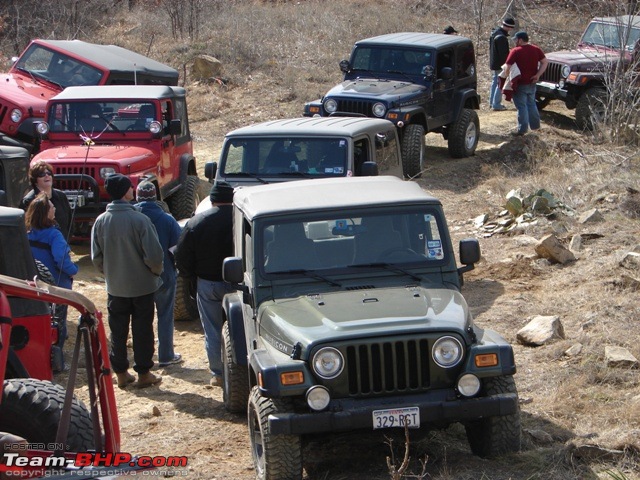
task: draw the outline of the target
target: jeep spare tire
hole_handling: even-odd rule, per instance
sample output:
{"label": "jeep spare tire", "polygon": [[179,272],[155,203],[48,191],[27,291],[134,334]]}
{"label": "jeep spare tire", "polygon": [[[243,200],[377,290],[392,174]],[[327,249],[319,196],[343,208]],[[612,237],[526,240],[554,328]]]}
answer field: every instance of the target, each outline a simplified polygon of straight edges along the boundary
{"label": "jeep spare tire", "polygon": [[476,149],[479,139],[479,134],[480,130],[479,119],[476,111],[470,109],[464,108],[461,113],[457,121],[452,123],[449,128],[448,143],[448,148],[450,156],[454,158],[462,158],[472,156]]}
{"label": "jeep spare tire", "polygon": [[407,178],[418,178],[424,167],[425,137],[425,130],[423,126],[419,124],[408,124],[405,128],[402,138],[401,145],[401,151],[404,176]]}
{"label": "jeep spare tire", "polygon": [[[46,448],[50,445],[55,443],[65,397],[65,391],[63,387],[48,381],[26,378],[5,380],[0,407],[0,431],[8,432],[21,437],[33,444],[43,444]],[[73,397],[69,429],[67,439],[64,443],[66,451],[84,452],[94,448],[93,426],[89,411],[81,402]]]}

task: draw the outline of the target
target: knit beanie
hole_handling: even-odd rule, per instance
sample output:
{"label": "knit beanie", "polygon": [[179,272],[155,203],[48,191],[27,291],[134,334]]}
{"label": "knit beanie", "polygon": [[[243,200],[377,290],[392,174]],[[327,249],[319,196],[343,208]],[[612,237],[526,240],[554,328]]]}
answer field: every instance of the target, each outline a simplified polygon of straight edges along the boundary
{"label": "knit beanie", "polygon": [[157,195],[156,188],[154,184],[148,181],[144,181],[139,183],[137,187],[136,193],[136,197],[138,201],[154,201],[157,199]]}
{"label": "knit beanie", "polygon": [[118,173],[107,176],[105,183],[105,188],[107,192],[111,196],[113,200],[119,200],[123,198],[128,191],[132,184],[128,177]]}
{"label": "knit beanie", "polygon": [[215,183],[211,189],[210,195],[210,199],[211,203],[231,203],[233,200],[233,194],[234,192],[233,187],[226,182],[220,181]]}

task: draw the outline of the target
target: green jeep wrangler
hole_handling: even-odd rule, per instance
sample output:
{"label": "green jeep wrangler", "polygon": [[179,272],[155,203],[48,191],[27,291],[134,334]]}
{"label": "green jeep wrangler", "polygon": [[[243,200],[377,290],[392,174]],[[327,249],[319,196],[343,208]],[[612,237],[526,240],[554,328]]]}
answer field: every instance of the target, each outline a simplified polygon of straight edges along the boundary
{"label": "green jeep wrangler", "polygon": [[340,61],[340,68],[344,75],[344,81],[330,90],[321,98],[305,105],[303,116],[361,116],[387,119],[396,125],[401,143],[404,172],[407,177],[417,177],[424,168],[425,148],[425,134],[431,132],[440,133],[448,142],[449,153],[454,159],[474,155],[479,139],[480,127],[477,113],[480,103],[477,87],[476,63],[473,41],[461,36],[414,32],[403,32],[383,35],[358,41],[353,48],[350,60]]}
{"label": "green jeep wrangler", "polygon": [[224,259],[223,278],[238,289],[225,297],[222,354],[224,369],[223,399],[227,410],[238,413],[248,407],[249,431],[258,479],[299,479],[302,472],[302,437],[322,433],[393,428],[442,428],[457,421],[465,425],[472,452],[483,457],[519,450],[521,441],[518,396],[513,376],[516,370],[512,348],[498,333],[475,325],[465,299],[460,292],[463,273],[472,269],[481,256],[477,239],[460,240],[459,259],[464,266],[458,267],[440,201],[426,194],[417,184],[388,176],[305,180],[238,189],[234,199],[234,229],[235,257]]}

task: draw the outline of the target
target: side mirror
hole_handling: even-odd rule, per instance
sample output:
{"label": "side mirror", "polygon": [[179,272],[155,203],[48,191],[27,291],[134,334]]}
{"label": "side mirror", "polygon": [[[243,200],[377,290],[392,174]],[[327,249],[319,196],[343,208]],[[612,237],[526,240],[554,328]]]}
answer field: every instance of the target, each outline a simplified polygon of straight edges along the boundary
{"label": "side mirror", "polygon": [[244,275],[242,261],[242,257],[228,257],[223,260],[223,280],[229,283],[236,285],[242,283],[244,279]]}
{"label": "side mirror", "polygon": [[206,162],[204,168],[204,172],[205,178],[207,178],[210,183],[214,182],[217,171],[217,162]]}
{"label": "side mirror", "polygon": [[349,61],[347,60],[342,60],[339,64],[339,66],[340,70],[344,73],[348,73],[351,69],[351,65]]}
{"label": "side mirror", "polygon": [[378,176],[378,167],[376,162],[371,161],[367,161],[362,163],[361,170],[361,176]]}
{"label": "side mirror", "polygon": [[440,75],[441,79],[445,80],[449,80],[454,77],[453,76],[453,69],[450,67],[443,67],[440,72]]}
{"label": "side mirror", "polygon": [[180,134],[182,130],[181,121],[180,119],[173,119],[170,121],[169,128],[169,132],[170,134],[175,136]]}
{"label": "side mirror", "polygon": [[474,238],[460,240],[459,247],[459,252],[460,262],[465,266],[458,269],[459,274],[461,274],[474,269],[474,264],[480,260],[481,254],[478,240]]}

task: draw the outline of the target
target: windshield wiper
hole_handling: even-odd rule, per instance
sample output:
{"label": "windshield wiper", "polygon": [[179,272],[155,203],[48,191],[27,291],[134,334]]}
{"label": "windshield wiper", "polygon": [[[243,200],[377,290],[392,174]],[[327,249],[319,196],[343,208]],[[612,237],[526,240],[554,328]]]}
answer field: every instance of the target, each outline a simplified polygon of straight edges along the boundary
{"label": "windshield wiper", "polygon": [[268,184],[270,182],[268,182],[257,175],[258,174],[247,172],[232,172],[234,173],[225,172],[225,175],[230,176],[239,176],[255,178],[255,179],[264,184]]}
{"label": "windshield wiper", "polygon": [[411,272],[396,265],[385,262],[374,262],[372,263],[360,264],[356,264],[348,265],[349,268],[353,267],[358,268],[358,267],[373,268],[379,268],[381,267],[387,270],[402,273],[409,276],[413,279],[422,282],[423,278]]}
{"label": "windshield wiper", "polygon": [[412,81],[412,78],[407,74],[406,73],[399,70],[387,70],[386,73],[400,74],[400,75],[404,76],[407,80]]}
{"label": "windshield wiper", "polygon": [[330,279],[325,276],[321,275],[316,272],[311,270],[301,269],[295,269],[291,270],[270,272],[267,273],[274,274],[302,274],[308,277],[324,281],[332,286],[341,287],[342,285]]}
{"label": "windshield wiper", "polygon": [[290,171],[286,172],[282,172],[275,175],[294,176],[296,176],[308,178],[313,178],[312,176],[305,172],[297,171]]}

